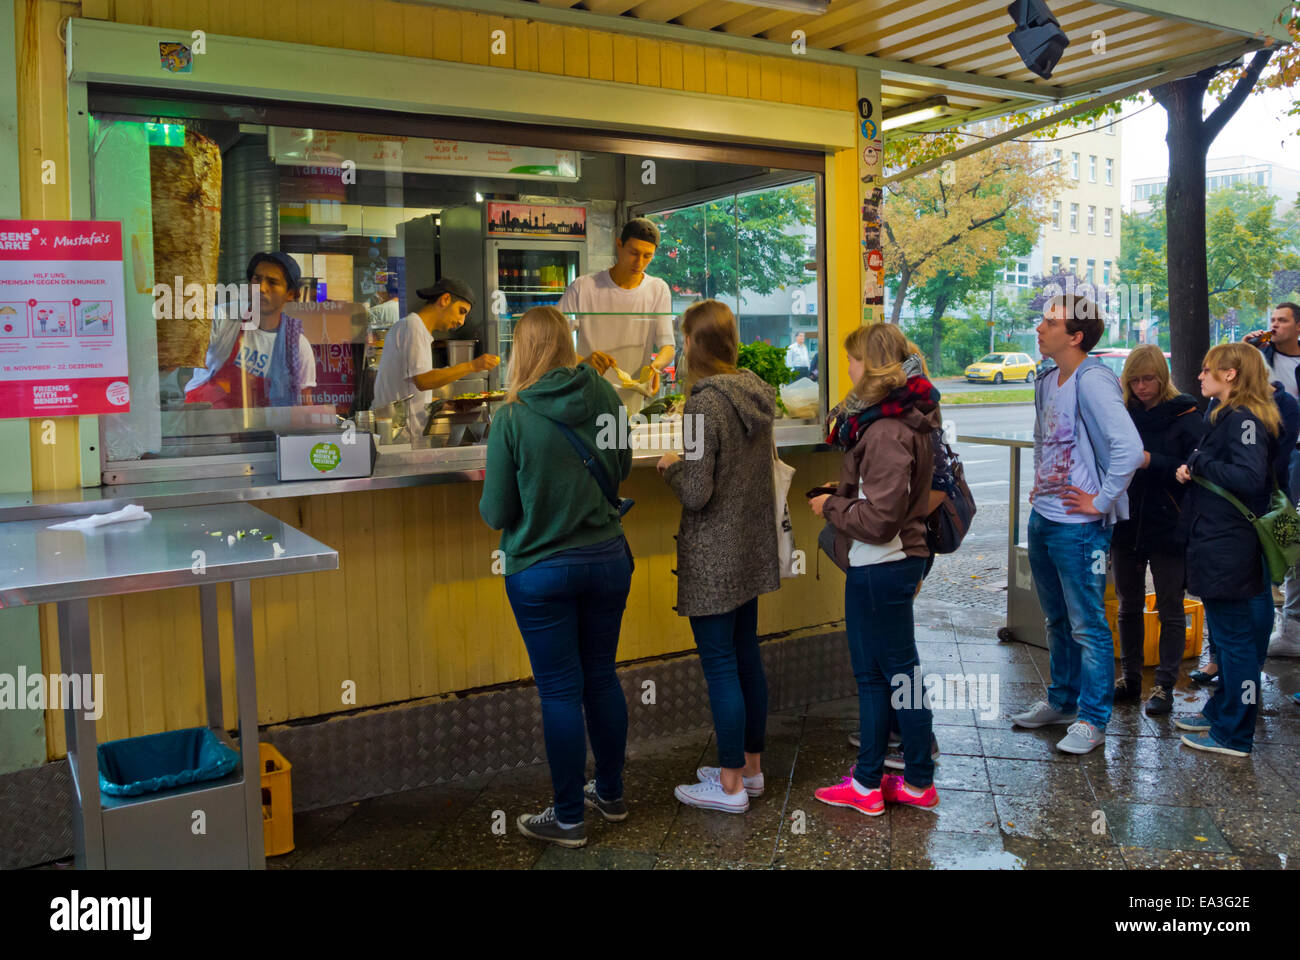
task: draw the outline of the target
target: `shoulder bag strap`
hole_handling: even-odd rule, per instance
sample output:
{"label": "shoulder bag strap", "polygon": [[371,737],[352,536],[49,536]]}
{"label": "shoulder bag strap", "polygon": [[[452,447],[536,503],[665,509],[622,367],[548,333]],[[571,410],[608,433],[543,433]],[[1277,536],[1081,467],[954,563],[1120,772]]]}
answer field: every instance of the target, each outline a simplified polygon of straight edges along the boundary
{"label": "shoulder bag strap", "polygon": [[[573,430],[565,424],[537,412],[532,411],[553,424],[565,437],[596,482],[607,501],[622,515],[623,511],[622,502],[616,493],[603,466]],[[525,401],[520,398],[519,402],[530,409]]]}
{"label": "shoulder bag strap", "polygon": [[1193,475],[1192,480],[1207,489],[1221,496],[1232,504],[1252,523],[1257,519],[1256,515],[1251,511],[1237,498],[1224,488],[1204,478]]}

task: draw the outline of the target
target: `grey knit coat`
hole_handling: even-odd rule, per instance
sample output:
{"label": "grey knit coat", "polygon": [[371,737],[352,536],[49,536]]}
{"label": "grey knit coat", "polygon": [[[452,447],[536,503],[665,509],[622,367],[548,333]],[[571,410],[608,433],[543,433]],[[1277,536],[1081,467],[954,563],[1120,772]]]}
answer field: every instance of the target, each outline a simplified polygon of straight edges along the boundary
{"label": "grey knit coat", "polygon": [[736,374],[715,375],[696,383],[684,406],[683,417],[698,416],[703,433],[700,458],[676,462],[663,474],[684,507],[677,539],[678,615],[701,616],[730,612],[758,595],[779,589],[780,576],[775,518],[772,466],[772,434],[776,391],[751,371],[742,370]]}

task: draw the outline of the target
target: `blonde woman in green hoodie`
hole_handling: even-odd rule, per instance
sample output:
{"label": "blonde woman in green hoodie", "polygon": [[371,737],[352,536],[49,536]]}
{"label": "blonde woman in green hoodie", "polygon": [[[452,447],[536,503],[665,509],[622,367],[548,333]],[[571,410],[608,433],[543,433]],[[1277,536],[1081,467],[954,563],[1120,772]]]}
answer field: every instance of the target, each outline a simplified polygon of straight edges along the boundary
{"label": "blonde woman in green hoodie", "polygon": [[[521,815],[516,822],[521,834],[567,847],[585,846],[584,806],[612,821],[626,819],[622,777],[627,733],[627,704],[614,669],[619,636],[633,565],[617,509],[606,497],[593,471],[599,470],[614,491],[631,469],[630,449],[601,449],[596,439],[605,417],[617,418],[620,403],[614,390],[591,366],[577,361],[567,320],[552,306],[527,310],[515,327],[508,399],[492,423],[480,513],[489,526],[502,531],[506,590],[530,659],[542,704],[543,730],[554,790],[554,804],[538,815]],[[595,762],[595,779],[584,786],[588,733]],[[593,458],[590,471],[566,435],[566,428]]]}

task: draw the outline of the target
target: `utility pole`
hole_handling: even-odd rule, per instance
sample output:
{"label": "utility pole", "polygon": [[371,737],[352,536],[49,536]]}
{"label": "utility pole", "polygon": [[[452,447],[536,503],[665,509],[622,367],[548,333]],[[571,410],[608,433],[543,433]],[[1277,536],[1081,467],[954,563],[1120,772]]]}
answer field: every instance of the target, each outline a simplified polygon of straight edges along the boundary
{"label": "utility pole", "polygon": [[990,287],[990,298],[989,317],[988,321],[990,341],[989,350],[991,354],[994,350],[994,312],[995,298],[996,278],[997,274],[995,269],[993,276],[993,280]]}

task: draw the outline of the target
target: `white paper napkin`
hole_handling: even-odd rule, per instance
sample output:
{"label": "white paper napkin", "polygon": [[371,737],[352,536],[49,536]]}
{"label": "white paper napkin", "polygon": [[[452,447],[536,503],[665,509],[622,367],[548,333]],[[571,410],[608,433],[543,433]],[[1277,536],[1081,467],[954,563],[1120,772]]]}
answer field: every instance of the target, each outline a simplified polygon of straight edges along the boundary
{"label": "white paper napkin", "polygon": [[132,504],[114,512],[92,515],[52,525],[47,529],[56,530],[64,530],[85,532],[107,524],[144,519],[149,520],[152,516],[140,506]]}

